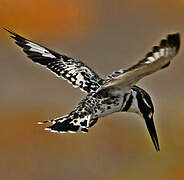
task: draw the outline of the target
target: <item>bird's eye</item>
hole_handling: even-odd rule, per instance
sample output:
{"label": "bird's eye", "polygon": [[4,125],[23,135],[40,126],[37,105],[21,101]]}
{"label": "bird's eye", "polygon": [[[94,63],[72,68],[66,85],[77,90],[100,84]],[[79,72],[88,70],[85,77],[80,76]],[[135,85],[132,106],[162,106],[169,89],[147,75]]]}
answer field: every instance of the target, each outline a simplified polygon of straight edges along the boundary
{"label": "bird's eye", "polygon": [[152,118],[153,114],[151,111],[148,116],[150,118]]}

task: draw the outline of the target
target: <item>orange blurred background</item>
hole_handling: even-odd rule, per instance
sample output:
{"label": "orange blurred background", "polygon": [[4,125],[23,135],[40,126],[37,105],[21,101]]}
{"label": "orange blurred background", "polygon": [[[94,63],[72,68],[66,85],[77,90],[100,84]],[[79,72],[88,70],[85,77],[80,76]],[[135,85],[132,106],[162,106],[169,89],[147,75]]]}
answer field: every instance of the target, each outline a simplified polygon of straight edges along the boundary
{"label": "orange blurred background", "polygon": [[84,180],[89,179],[142,180],[153,179],[163,180],[184,179],[184,110],[184,82],[183,40],[184,22],[184,0],[162,1],[157,0],[151,1],[141,0],[137,1],[119,0],[108,1],[86,0],[26,0],[0,0],[0,26],[8,28],[32,40],[57,51],[80,59],[91,67],[103,77],[115,70],[131,65],[141,59],[153,46],[158,44],[161,38],[165,38],[168,33],[181,32],[181,50],[173,62],[168,68],[142,80],[138,85],[144,88],[152,97],[155,108],[155,119],[161,148],[161,152],[156,152],[149,137],[143,120],[135,115],[126,113],[119,113],[103,118],[86,134],[57,134],[44,131],[43,126],[37,125],[38,121],[48,120],[69,113],[85,95],[64,81],[59,79],[45,69],[31,62],[10,39],[5,31],[0,30],[0,52],[1,56],[0,65],[0,111],[1,115],[0,138],[0,172],[2,180],[63,179],[74,179]]}

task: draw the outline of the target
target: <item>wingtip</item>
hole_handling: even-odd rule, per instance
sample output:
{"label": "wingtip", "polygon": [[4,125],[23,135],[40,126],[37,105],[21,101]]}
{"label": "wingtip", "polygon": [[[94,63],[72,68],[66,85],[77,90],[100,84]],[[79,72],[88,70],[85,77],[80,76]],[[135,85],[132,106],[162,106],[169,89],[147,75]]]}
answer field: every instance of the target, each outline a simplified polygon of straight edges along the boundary
{"label": "wingtip", "polygon": [[16,33],[4,27],[2,27],[4,30],[11,34],[16,35]]}
{"label": "wingtip", "polygon": [[4,29],[2,30],[9,31],[7,28],[3,27],[0,28]]}
{"label": "wingtip", "polygon": [[179,50],[180,46],[180,34],[178,31],[177,33],[171,34],[169,34],[167,38],[168,40],[169,45],[172,47],[176,47],[176,54]]}

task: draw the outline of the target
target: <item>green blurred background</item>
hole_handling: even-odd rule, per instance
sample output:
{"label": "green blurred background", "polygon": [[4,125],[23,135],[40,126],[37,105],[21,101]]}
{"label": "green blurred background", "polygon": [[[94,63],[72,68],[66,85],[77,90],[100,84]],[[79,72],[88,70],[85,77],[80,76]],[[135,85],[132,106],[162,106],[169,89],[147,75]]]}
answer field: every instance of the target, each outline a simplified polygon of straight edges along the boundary
{"label": "green blurred background", "polygon": [[45,69],[31,62],[10,39],[5,31],[0,30],[0,52],[1,56],[0,65],[0,112],[1,116],[0,137],[0,179],[7,180],[35,180],[40,179],[49,180],[82,179],[132,180],[136,179],[145,180],[163,180],[184,179],[184,100],[184,77],[183,44],[184,20],[184,0],[166,1],[152,0],[148,1],[144,0],[135,1],[123,0],[113,0],[109,1],[103,0],[38,0],[0,0],[0,26],[13,30],[32,40],[57,51],[62,52],[82,60],[91,67],[103,77],[115,70],[126,67],[143,58],[153,45],[157,45],[161,38],[165,38],[168,33],[181,32],[181,50],[171,65],[166,69],[144,79],[137,84],[144,88],[152,97],[156,112],[154,117],[158,133],[161,148],[161,152],[156,152],[149,137],[143,120],[134,114],[119,113],[103,118],[86,134],[55,134],[43,130],[44,126],[37,125],[38,121],[48,120],[69,113],[85,95],[64,81],[56,77]]}

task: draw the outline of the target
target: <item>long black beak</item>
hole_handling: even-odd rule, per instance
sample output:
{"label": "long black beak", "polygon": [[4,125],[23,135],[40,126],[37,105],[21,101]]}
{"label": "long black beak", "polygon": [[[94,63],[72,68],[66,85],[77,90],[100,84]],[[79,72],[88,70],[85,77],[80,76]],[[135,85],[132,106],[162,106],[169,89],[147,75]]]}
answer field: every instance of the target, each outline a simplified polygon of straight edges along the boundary
{"label": "long black beak", "polygon": [[150,135],[153,143],[155,147],[156,151],[160,151],[159,144],[156,131],[153,119],[153,117],[149,118],[150,117],[144,117],[145,119],[146,125]]}

